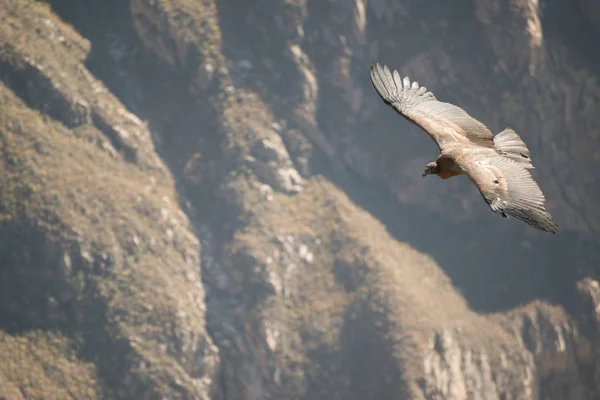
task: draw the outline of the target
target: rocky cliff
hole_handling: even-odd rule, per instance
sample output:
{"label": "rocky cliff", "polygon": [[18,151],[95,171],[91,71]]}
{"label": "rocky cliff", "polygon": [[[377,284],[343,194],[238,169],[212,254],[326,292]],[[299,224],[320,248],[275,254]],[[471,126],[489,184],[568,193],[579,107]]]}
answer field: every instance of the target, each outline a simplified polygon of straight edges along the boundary
{"label": "rocky cliff", "polygon": [[[594,399],[600,397],[600,283],[600,188],[600,83],[600,10],[594,1],[482,0],[351,0],[337,1],[97,0],[0,0],[0,399]],[[460,105],[496,132],[510,125],[531,148],[536,177],[562,230],[555,237],[491,213],[468,179],[420,179],[425,164],[436,157],[435,145],[381,102],[369,83],[369,60],[385,63],[427,86],[438,98]]]}

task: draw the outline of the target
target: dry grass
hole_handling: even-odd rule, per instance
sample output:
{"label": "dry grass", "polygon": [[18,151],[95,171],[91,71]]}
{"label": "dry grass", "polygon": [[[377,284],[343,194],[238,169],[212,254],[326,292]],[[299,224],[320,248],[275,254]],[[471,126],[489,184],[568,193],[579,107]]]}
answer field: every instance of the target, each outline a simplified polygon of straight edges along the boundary
{"label": "dry grass", "polygon": [[[47,30],[64,29],[46,7],[26,2],[10,2],[9,20],[0,30],[0,62],[9,63],[16,72],[26,63],[48,78],[56,92],[70,101],[79,97],[105,113],[109,123],[123,127],[129,132],[132,145],[141,153],[140,162],[130,162],[105,146],[106,136],[89,121],[70,131],[59,121],[32,109],[5,85],[0,83],[0,230],[8,232],[16,226],[36,226],[53,252],[75,252],[72,270],[64,271],[49,254],[44,265],[10,265],[5,268],[37,268],[56,279],[58,288],[51,288],[55,281],[47,282],[50,292],[65,285],[75,288],[78,300],[91,296],[87,301],[98,301],[106,305],[107,315],[96,316],[99,322],[105,317],[105,330],[91,333],[99,342],[125,340],[130,342],[129,353],[112,355],[122,359],[120,368],[127,368],[127,356],[143,360],[148,369],[133,368],[129,373],[138,374],[153,393],[170,393],[169,381],[177,380],[191,393],[197,393],[199,385],[193,382],[188,372],[204,367],[197,364],[196,351],[206,337],[202,305],[203,295],[199,271],[199,247],[186,218],[179,209],[173,182],[154,152],[148,132],[129,117],[117,100],[85,70],[77,53],[65,48],[64,41]],[[81,292],[73,271],[84,274],[87,282],[94,281],[96,292]],[[47,251],[32,239],[30,243],[20,243],[20,247],[39,252]],[[53,368],[51,360],[45,359],[42,368]],[[102,370],[110,374],[112,367],[104,365]],[[116,376],[113,381],[126,380],[126,376]],[[210,365],[210,348],[205,362]],[[180,298],[174,294],[190,293]]]}
{"label": "dry grass", "polygon": [[50,332],[34,331],[21,335],[9,335],[0,331],[0,351],[3,361],[0,365],[0,397],[8,399],[98,399],[102,394],[96,373],[94,365],[76,357],[76,348],[72,340]]}

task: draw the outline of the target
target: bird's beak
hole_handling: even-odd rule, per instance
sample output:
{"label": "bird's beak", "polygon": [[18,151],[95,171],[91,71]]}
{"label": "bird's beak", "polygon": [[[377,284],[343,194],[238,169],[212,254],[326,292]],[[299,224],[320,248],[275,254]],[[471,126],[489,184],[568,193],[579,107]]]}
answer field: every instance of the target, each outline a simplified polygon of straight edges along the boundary
{"label": "bird's beak", "polygon": [[427,175],[424,171],[424,173],[422,175],[423,178]]}

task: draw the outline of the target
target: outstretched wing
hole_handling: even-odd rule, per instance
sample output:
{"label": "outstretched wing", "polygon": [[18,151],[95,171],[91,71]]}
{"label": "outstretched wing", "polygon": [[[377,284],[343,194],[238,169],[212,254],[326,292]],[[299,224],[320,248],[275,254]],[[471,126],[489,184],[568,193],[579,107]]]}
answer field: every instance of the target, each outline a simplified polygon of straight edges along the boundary
{"label": "outstretched wing", "polygon": [[441,150],[445,143],[460,140],[465,138],[478,145],[488,147],[494,147],[493,135],[485,125],[472,117],[461,108],[451,104],[438,101],[432,93],[415,81],[411,82],[408,77],[401,78],[397,70],[390,72],[389,67],[371,62],[370,69],[371,82],[379,95],[385,103],[392,107],[400,114],[424,130],[438,145]]}
{"label": "outstretched wing", "polygon": [[527,169],[523,166],[489,149],[477,148],[471,146],[457,151],[452,158],[459,167],[475,184],[493,212],[504,214],[508,214],[538,229],[554,233],[558,232],[558,226],[545,208],[545,197]]}

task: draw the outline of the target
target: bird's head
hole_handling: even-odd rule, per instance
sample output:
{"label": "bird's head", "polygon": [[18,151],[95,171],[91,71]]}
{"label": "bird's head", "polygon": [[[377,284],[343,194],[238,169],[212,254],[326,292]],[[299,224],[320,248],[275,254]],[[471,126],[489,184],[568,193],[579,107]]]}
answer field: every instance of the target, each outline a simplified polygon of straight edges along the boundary
{"label": "bird's head", "polygon": [[423,174],[422,176],[424,177],[428,175],[437,175],[440,171],[440,167],[436,161],[435,161],[427,164]]}

